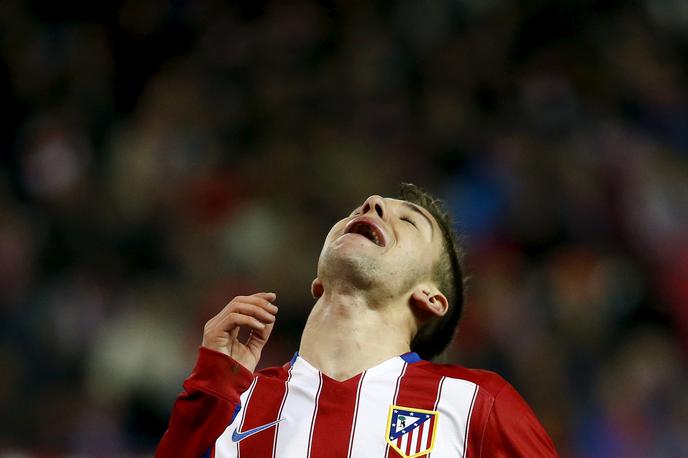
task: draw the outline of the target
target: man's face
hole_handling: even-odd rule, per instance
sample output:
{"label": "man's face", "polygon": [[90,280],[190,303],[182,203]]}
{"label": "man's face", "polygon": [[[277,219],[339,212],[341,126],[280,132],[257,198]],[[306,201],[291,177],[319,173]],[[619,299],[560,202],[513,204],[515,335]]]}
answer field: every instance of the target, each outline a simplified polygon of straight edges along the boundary
{"label": "man's face", "polygon": [[441,233],[436,221],[428,211],[422,207],[406,201],[382,197],[375,195],[368,198],[347,217],[336,223],[327,235],[320,257],[318,267],[318,276],[327,288],[327,281],[348,281],[358,287],[374,287],[390,294],[404,293],[421,281],[428,280],[441,251]]}

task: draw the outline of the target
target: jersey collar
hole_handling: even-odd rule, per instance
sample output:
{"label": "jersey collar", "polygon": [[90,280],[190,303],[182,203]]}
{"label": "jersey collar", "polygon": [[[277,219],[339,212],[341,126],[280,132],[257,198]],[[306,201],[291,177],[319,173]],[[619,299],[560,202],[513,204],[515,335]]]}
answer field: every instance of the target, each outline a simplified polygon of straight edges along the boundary
{"label": "jersey collar", "polygon": [[[423,360],[416,352],[408,352],[398,356],[401,358],[408,364],[412,364]],[[293,356],[288,365],[292,368],[299,355],[298,351],[296,351]]]}

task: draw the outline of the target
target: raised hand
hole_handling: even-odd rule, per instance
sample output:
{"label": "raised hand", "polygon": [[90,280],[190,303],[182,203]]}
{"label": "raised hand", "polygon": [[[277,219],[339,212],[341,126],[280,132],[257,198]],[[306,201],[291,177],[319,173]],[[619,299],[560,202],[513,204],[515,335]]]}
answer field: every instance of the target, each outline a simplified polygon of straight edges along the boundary
{"label": "raised hand", "polygon": [[[259,361],[263,347],[267,341],[275,323],[278,308],[272,304],[276,298],[275,293],[256,293],[249,296],[237,296],[224,307],[222,311],[205,324],[202,346],[223,353],[231,357],[253,373]],[[251,328],[249,336],[244,343],[239,341],[239,332],[241,327]]]}

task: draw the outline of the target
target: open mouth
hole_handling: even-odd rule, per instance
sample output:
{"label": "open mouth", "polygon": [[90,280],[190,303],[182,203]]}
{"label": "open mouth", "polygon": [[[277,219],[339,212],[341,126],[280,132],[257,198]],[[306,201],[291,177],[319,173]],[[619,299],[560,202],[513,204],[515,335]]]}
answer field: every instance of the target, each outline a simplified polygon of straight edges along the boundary
{"label": "open mouth", "polygon": [[369,240],[379,246],[384,247],[386,243],[384,233],[379,226],[368,218],[358,218],[348,223],[345,229],[345,234],[352,233],[357,234],[367,238]]}

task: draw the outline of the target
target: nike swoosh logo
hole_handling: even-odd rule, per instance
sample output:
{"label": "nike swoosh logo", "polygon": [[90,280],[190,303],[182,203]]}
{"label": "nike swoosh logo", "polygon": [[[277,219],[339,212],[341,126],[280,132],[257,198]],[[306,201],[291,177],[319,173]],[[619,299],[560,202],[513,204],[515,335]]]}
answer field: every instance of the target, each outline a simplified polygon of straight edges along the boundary
{"label": "nike swoosh logo", "polygon": [[238,442],[246,438],[259,432],[269,428],[284,420],[284,418],[279,419],[270,423],[259,426],[243,432],[238,431],[236,427],[232,434],[232,438],[231,438],[233,442]]}

